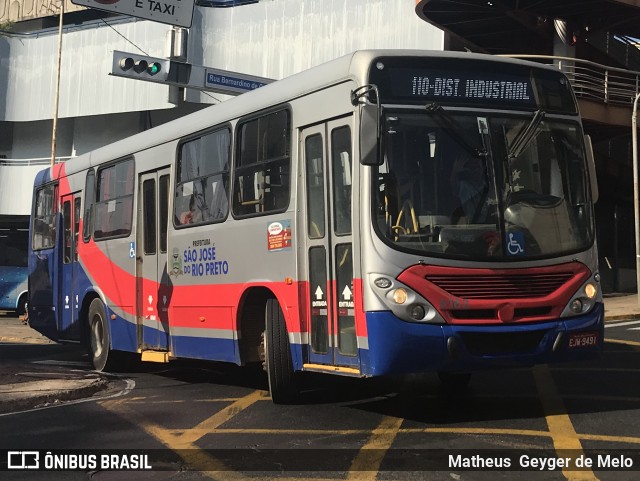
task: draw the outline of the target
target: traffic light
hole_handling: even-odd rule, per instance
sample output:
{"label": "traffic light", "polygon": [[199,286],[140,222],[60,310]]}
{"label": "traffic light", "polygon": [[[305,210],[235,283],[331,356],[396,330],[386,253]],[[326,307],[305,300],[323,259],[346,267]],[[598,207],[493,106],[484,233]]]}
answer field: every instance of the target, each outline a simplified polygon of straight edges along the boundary
{"label": "traffic light", "polygon": [[117,76],[132,78],[154,82],[165,83],[169,72],[170,61],[166,59],[144,56],[118,51],[114,51],[111,74]]}

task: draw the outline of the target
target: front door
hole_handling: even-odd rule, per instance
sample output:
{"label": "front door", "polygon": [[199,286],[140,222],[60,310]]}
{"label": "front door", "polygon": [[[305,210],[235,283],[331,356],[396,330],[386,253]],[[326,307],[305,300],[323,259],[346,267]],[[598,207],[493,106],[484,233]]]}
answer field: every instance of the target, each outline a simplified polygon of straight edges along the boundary
{"label": "front door", "polygon": [[353,164],[351,133],[352,118],[348,117],[304,130],[302,138],[305,175],[306,209],[305,221],[306,229],[306,254],[308,290],[306,294],[308,303],[309,335],[308,358],[310,363],[328,365],[359,366],[354,310],[353,266],[352,180]]}
{"label": "front door", "polygon": [[62,308],[58,318],[60,338],[64,340],[79,340],[78,305],[79,284],[78,273],[78,257],[77,248],[79,225],[81,196],[77,193],[65,195],[61,197],[62,209],[63,243],[61,251],[62,255],[60,293],[60,299],[58,305]]}
{"label": "front door", "polygon": [[167,235],[169,192],[169,168],[164,168],[159,170],[140,174],[139,184],[139,199],[137,240],[137,317],[139,344],[143,350],[169,350],[169,324],[168,320],[169,296],[169,284],[167,272]]}

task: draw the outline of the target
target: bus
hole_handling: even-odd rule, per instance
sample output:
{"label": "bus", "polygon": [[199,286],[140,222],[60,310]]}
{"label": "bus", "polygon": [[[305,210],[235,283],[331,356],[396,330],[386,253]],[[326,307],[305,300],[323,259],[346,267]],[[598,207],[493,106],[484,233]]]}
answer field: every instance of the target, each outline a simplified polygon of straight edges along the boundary
{"label": "bus", "polygon": [[13,311],[20,316],[26,314],[28,299],[28,251],[29,223],[28,216],[6,216],[0,216],[0,310]]}
{"label": "bus", "polygon": [[35,178],[29,259],[30,325],[53,340],[86,343],[96,370],[120,370],[132,360],[167,362],[180,357],[242,364],[263,363],[274,403],[295,402],[300,394],[300,376],[307,371],[358,377],[434,372],[448,385],[467,385],[471,371],[593,358],[602,351],[604,310],[597,261],[593,204],[598,196],[593,155],[583,132],[575,97],[566,76],[553,68],[523,61],[468,53],[420,51],[370,50],[358,51],[46,169]]}

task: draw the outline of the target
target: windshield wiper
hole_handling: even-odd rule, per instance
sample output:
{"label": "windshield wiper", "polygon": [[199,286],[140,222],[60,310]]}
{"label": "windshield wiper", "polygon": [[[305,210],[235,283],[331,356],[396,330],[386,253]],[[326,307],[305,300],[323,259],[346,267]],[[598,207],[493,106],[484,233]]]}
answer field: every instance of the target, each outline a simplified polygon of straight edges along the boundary
{"label": "windshield wiper", "polygon": [[458,133],[464,130],[462,126],[449,114],[442,108],[442,106],[434,102],[426,105],[425,107],[428,113],[433,114],[440,126],[446,128],[448,131],[448,135],[458,142],[464,149],[474,157],[486,157],[487,153],[484,148],[477,148],[472,145],[461,135]]}
{"label": "windshield wiper", "polygon": [[525,150],[534,137],[538,127],[544,118],[546,112],[540,109],[535,112],[533,117],[529,124],[523,127],[518,133],[513,141],[512,145],[507,145],[508,158],[511,159],[519,157],[521,153]]}

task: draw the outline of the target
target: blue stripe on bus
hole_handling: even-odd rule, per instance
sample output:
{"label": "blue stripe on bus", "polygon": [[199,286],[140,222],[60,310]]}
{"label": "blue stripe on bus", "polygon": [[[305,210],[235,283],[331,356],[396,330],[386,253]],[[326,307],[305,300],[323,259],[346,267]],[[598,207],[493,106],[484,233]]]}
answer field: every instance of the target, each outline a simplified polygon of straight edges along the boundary
{"label": "blue stripe on bus", "polygon": [[[592,311],[584,315],[552,322],[488,326],[439,325],[404,322],[388,311],[367,313],[367,322],[369,349],[369,360],[362,363],[361,371],[365,375],[379,375],[446,370],[470,371],[498,367],[530,366],[534,364],[594,358],[602,351],[604,324],[604,306],[599,302]],[[499,346],[494,353],[490,353],[491,346],[483,344],[482,336],[492,334],[486,338],[487,344],[501,338],[505,341],[526,339],[535,339],[531,349],[524,348],[510,352]],[[594,346],[570,349],[567,342],[571,334],[598,333],[598,342]],[[486,353],[470,352],[475,350],[463,340],[475,338],[480,342],[478,349],[487,348]],[[457,348],[455,354],[449,353],[446,341],[453,337]],[[554,342],[561,331],[563,335],[559,348],[553,351]]]}
{"label": "blue stripe on bus", "polygon": [[219,361],[237,363],[236,356],[236,341],[232,339],[195,337],[185,336],[172,336],[172,353],[175,357]]}
{"label": "blue stripe on bus", "polygon": [[[109,321],[111,346],[113,349],[132,352],[136,352],[138,347],[137,336],[137,328],[136,324],[126,320],[119,316],[116,316],[116,318]],[[107,319],[110,319],[114,313],[110,308],[107,311]]]}

